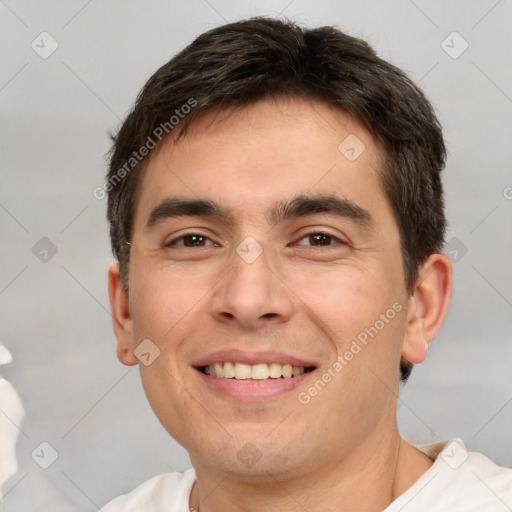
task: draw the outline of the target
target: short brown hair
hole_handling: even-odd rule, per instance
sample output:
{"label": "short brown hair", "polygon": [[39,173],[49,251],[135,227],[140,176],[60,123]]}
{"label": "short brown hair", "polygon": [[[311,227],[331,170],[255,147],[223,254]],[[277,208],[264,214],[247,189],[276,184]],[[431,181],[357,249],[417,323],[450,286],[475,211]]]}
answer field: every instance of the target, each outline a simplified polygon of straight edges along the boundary
{"label": "short brown hair", "polygon": [[[128,273],[132,227],[141,177],[148,159],[140,159],[141,148],[146,147],[164,127],[166,132],[183,136],[192,121],[214,107],[241,108],[262,99],[297,96],[320,100],[336,106],[360,122],[378,140],[386,162],[380,172],[383,188],[392,208],[400,231],[406,290],[411,294],[419,274],[419,267],[429,255],[442,250],[446,226],[440,172],[444,167],[446,154],[441,128],[430,104],[422,92],[401,70],[381,59],[367,43],[331,27],[307,29],[289,21],[258,17],[221,26],[202,34],[155,73],[148,81],[139,95],[132,110],[113,139],[108,176],[108,219],[113,253],[119,262],[123,286],[128,289]],[[402,381],[407,380],[413,365],[402,358],[400,368]],[[170,122],[171,117],[179,115],[179,123]],[[185,105],[193,106],[183,115]]]}

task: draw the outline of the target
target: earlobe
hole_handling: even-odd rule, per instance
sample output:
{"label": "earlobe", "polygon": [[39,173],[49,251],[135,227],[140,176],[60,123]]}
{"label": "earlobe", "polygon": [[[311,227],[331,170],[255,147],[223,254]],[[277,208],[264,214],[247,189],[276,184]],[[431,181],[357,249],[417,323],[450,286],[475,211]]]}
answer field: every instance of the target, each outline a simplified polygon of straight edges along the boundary
{"label": "earlobe", "polygon": [[119,262],[115,262],[110,265],[108,276],[109,297],[114,331],[117,340],[116,351],[118,359],[124,364],[130,366],[137,364],[138,361],[134,354],[133,325],[133,321],[130,313],[128,293],[123,288],[121,283],[119,266]]}
{"label": "earlobe", "polygon": [[429,345],[437,334],[444,320],[451,299],[452,283],[452,265],[449,259],[443,254],[433,254],[427,258],[421,268],[420,274],[409,302],[408,315],[408,322],[402,350],[402,357],[414,364],[422,363],[427,355]]}

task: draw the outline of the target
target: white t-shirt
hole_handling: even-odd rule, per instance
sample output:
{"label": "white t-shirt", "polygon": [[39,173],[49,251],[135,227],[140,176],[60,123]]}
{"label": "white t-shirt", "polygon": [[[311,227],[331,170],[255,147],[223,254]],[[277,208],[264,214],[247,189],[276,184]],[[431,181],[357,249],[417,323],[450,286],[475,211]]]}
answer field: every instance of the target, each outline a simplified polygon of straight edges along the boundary
{"label": "white t-shirt", "polygon": [[[512,510],[512,470],[498,466],[482,454],[475,452],[467,452],[464,443],[455,437],[451,441],[415,446],[436,462],[403,494],[399,497],[382,512],[506,512]],[[154,477],[138,487],[130,493],[118,497],[102,508],[103,512],[187,512],[189,508],[189,496],[195,480],[195,471],[191,469],[182,473],[177,472],[164,474]]]}

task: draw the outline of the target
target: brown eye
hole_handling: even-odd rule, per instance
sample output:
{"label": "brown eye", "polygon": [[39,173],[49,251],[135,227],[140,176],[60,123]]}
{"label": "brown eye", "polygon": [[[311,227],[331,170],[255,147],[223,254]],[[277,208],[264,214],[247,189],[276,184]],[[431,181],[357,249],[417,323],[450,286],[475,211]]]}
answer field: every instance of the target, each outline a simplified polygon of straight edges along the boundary
{"label": "brown eye", "polygon": [[204,246],[207,240],[207,238],[200,235],[185,235],[183,238],[184,245],[187,247],[196,247],[200,246],[200,247]]}
{"label": "brown eye", "polygon": [[304,236],[299,240],[298,245],[308,245],[312,247],[326,247],[334,245],[337,243],[341,243],[341,241],[331,235],[325,233],[319,232],[314,232],[316,233],[311,233]]}
{"label": "brown eye", "polygon": [[180,246],[189,248],[210,246],[214,244],[212,242],[208,237],[195,233],[189,233],[191,234],[186,234],[174,239],[164,245],[167,247],[174,246]]}
{"label": "brown eye", "polygon": [[310,244],[314,246],[323,246],[330,245],[332,240],[332,237],[323,233],[319,233],[317,234],[313,234],[308,236]]}

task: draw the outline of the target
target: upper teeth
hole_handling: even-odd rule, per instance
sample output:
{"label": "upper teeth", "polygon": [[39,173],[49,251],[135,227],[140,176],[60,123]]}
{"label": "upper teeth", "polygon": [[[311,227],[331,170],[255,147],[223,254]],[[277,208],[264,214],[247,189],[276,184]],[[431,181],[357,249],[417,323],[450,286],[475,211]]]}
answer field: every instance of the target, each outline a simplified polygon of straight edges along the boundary
{"label": "upper teeth", "polygon": [[287,378],[298,376],[303,374],[306,369],[302,366],[295,367],[289,364],[282,365],[278,363],[260,363],[253,365],[240,363],[222,362],[218,362],[204,367],[205,373],[209,375],[224,378],[232,378],[244,380],[248,379],[263,380],[270,378],[278,378],[282,377]]}

